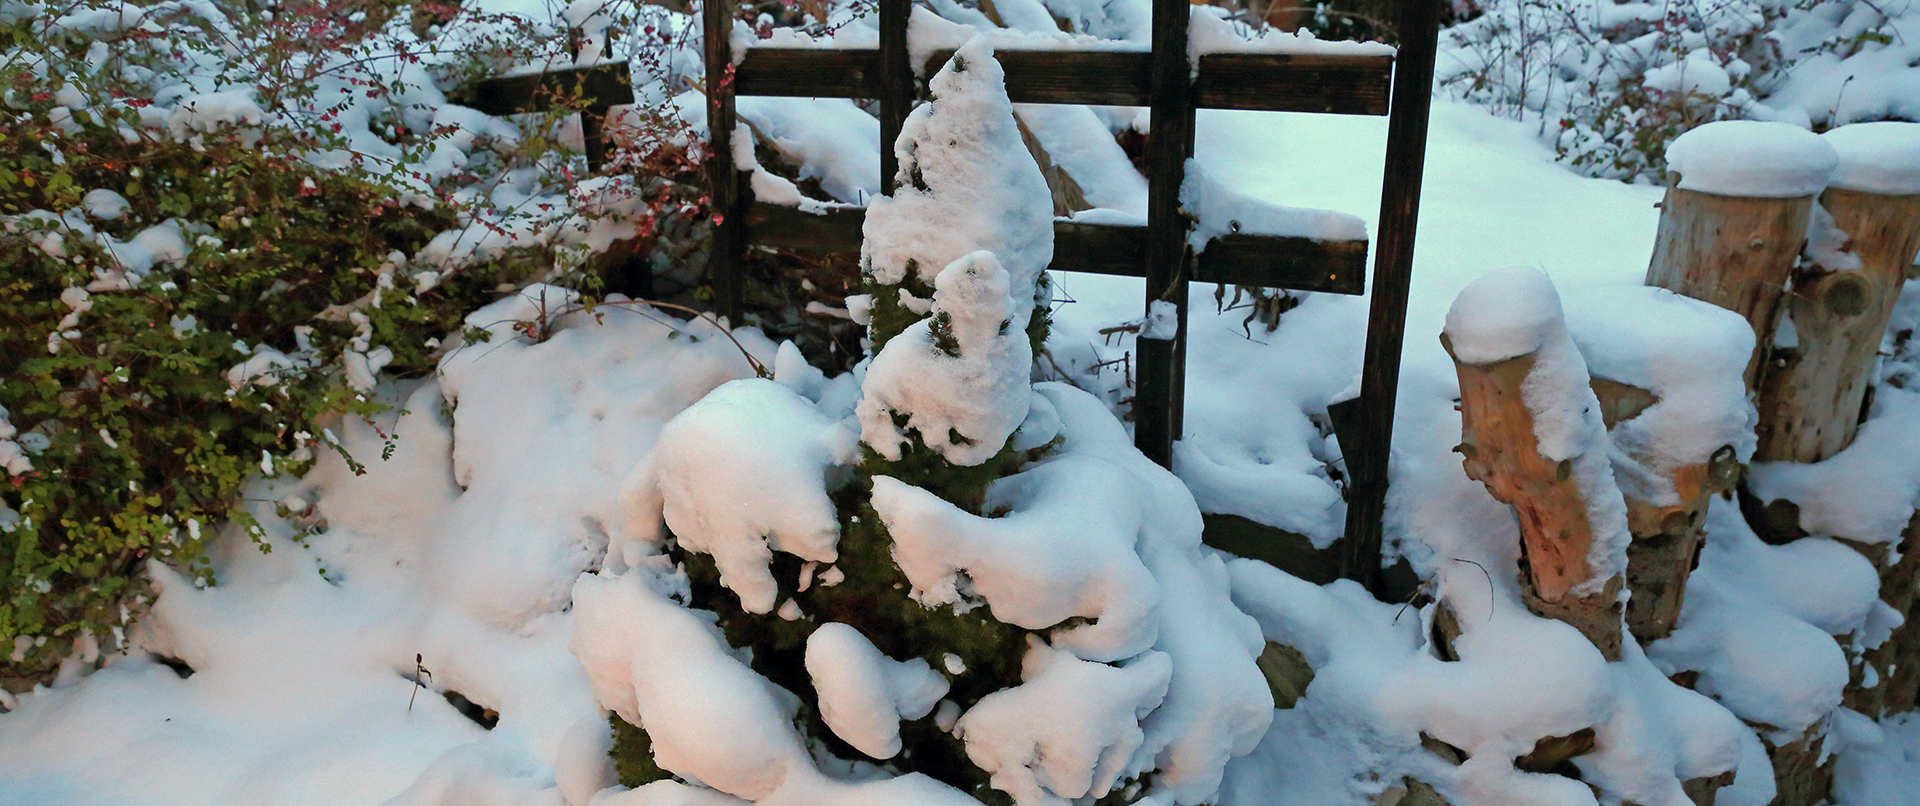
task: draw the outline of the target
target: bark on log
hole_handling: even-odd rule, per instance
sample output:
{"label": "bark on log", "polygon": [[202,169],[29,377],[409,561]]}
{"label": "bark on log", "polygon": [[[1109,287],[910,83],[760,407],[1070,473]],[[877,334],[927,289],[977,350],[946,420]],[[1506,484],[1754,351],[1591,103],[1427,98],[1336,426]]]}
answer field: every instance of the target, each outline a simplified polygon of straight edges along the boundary
{"label": "bark on log", "polygon": [[1765,338],[1767,358],[1760,380],[1758,403],[1760,416],[1755,461],[1822,462],[1852,443],[1861,421],[1863,400],[1871,384],[1876,356],[1907,272],[1920,248],[1920,195],[1892,196],[1829,188],[1821,197],[1821,205],[1834,217],[1834,226],[1850,235],[1846,251],[1860,258],[1860,269],[1836,271],[1817,266],[1797,274],[1784,314],[1792,320],[1797,346],[1775,347]]}
{"label": "bark on log", "polygon": [[[1685,583],[1697,561],[1703,542],[1702,526],[1711,495],[1734,487],[1740,467],[1732,445],[1715,452],[1707,462],[1675,469],[1671,477],[1679,500],[1676,504],[1662,505],[1625,495],[1631,539],[1627,557],[1626,587],[1632,592],[1625,611],[1629,631],[1643,646],[1671,634],[1683,603]],[[1633,418],[1657,401],[1649,390],[1595,376],[1590,380],[1608,429]]]}
{"label": "bark on log", "polygon": [[[1667,190],[1646,283],[1732,310],[1746,317],[1756,332],[1758,345],[1771,343],[1787,281],[1803,245],[1813,198],[1748,198],[1717,195],[1676,188]],[[1750,389],[1754,387],[1760,353],[1758,349],[1744,376]]]}
{"label": "bark on log", "polygon": [[[1588,554],[1593,538],[1586,503],[1572,474],[1571,461],[1554,462],[1541,454],[1534,430],[1534,417],[1522,399],[1521,386],[1536,363],[1531,354],[1479,366],[1454,359],[1461,389],[1462,441],[1458,447],[1467,476],[1484,484],[1495,499],[1514,507],[1519,520],[1522,541],[1521,574],[1523,598],[1531,612],[1571,623],[1591,640],[1609,661],[1620,660],[1621,641],[1619,592],[1621,580],[1615,576],[1600,593],[1577,597],[1571,590],[1593,576]],[[1454,356],[1451,339],[1442,334],[1442,345]]]}

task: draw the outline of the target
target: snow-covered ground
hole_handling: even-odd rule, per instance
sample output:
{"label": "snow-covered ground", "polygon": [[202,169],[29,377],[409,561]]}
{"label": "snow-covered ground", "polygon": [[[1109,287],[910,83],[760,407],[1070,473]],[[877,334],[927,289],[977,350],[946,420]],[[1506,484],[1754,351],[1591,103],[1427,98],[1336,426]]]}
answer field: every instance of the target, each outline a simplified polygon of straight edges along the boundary
{"label": "snow-covered ground", "polygon": [[[191,666],[191,677],[136,654],[25,697],[0,719],[0,804],[584,804],[607,780],[605,718],[569,645],[573,585],[630,526],[632,476],[670,418],[725,381],[754,375],[743,349],[816,397],[845,393],[754,332],[738,331],[739,347],[715,330],[613,308],[602,322],[574,314],[539,345],[514,337],[509,323],[533,314],[534,302],[509,299],[469,319],[500,337],[456,354],[436,381],[387,388],[405,412],[377,425],[399,438],[393,456],[357,478],[331,458],[305,480],[261,485],[255,493],[273,552],[229,536],[218,556],[219,587],[202,590],[156,566],[161,596],[139,640]],[[1759,743],[1715,705],[1670,687],[1639,651],[1609,667],[1572,631],[1525,615],[1458,558],[1477,560],[1509,580],[1516,550],[1512,516],[1459,471],[1455,370],[1437,340],[1456,294],[1485,272],[1518,265],[1543,270],[1566,297],[1599,286],[1640,284],[1652,248],[1660,189],[1578,177],[1557,165],[1531,129],[1456,103],[1435,103],[1396,438],[1392,532],[1454,602],[1487,608],[1487,626],[1452,673],[1418,649],[1419,621],[1342,583],[1318,589],[1248,563],[1233,564],[1236,599],[1273,634],[1294,634],[1326,680],[1296,709],[1279,713],[1265,743],[1228,769],[1225,805],[1360,803],[1388,782],[1366,780],[1368,771],[1395,770],[1442,778],[1477,802],[1592,803],[1586,786],[1509,780],[1519,773],[1483,763],[1448,772],[1371,740],[1372,724],[1435,726],[1501,751],[1508,734],[1553,735],[1600,721],[1633,752],[1586,771],[1651,803],[1670,781],[1723,770],[1729,747],[1751,762]],[[1213,313],[1196,286],[1185,440],[1177,467],[1206,511],[1237,513],[1330,541],[1343,514],[1324,469],[1336,454],[1309,418],[1356,383],[1366,315],[1365,298],[1312,295],[1271,333],[1241,328],[1242,312]],[[1210,175],[1257,199],[1358,215],[1374,228],[1385,133],[1384,119],[1206,111],[1199,119],[1198,159]],[[1843,800],[1852,806],[1902,803],[1920,789],[1920,729],[1897,717],[1883,731],[1860,728],[1840,763]],[[1053,350],[1071,360],[1119,355],[1095,331],[1142,316],[1139,281],[1071,274],[1060,278]],[[1722,532],[1729,588],[1769,550],[1730,524]],[[340,437],[361,455],[378,455],[383,437],[367,424],[346,423]],[[1706,747],[1663,746],[1659,719],[1687,720]],[[1764,761],[1720,802],[1764,803]],[[432,691],[455,691],[499,717],[488,731]],[[295,529],[322,521],[325,532],[296,541]],[[1820,600],[1846,611],[1857,590]],[[296,511],[292,522],[273,516],[274,502]],[[414,690],[418,668],[434,690]]]}

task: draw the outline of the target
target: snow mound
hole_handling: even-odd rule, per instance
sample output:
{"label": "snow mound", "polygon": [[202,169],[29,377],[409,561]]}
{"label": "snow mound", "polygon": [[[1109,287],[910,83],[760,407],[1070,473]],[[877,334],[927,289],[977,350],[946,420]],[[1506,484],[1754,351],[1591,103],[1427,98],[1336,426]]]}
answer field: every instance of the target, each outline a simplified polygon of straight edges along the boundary
{"label": "snow mound", "polygon": [[[1033,356],[1017,297],[1008,293],[1013,280],[992,252],[977,251],[954,261],[937,274],[931,316],[912,324],[885,345],[869,366],[862,388],[866,396],[857,409],[864,442],[888,460],[901,460],[908,436],[903,429],[916,430],[926,445],[957,465],[976,466],[998,454],[1031,407],[1026,393]],[[905,415],[905,427],[894,422],[897,415]]]}
{"label": "snow mound", "polygon": [[1678,188],[1726,196],[1781,198],[1813,196],[1825,188],[1839,161],[1833,145],[1805,129],[1785,123],[1753,121],[1720,121],[1703,125],[1675,138],[1666,151],[1667,170],[1680,174]]}
{"label": "snow mound", "polygon": [[925,659],[915,658],[902,662],[887,658],[853,626],[829,622],[816,629],[806,642],[805,666],[819,696],[822,717],[835,734],[876,760],[890,758],[900,752],[899,721],[923,718],[949,690],[949,682],[933,670]]}
{"label": "snow mound", "polygon": [[[991,252],[1007,272],[1009,289],[1030,289],[1051,260],[1053,243],[1051,194],[1035,160],[1027,153],[1004,88],[1004,74],[984,37],[966,43],[929,83],[935,103],[922,105],[909,115],[895,149],[900,165],[895,195],[874,199],[865,217],[862,268],[879,285],[898,285],[912,278],[931,286],[935,274],[979,249]],[[1035,306],[1033,297],[1016,293],[1010,317],[1016,331],[1023,329]],[[927,303],[902,300],[910,308]],[[938,144],[923,150],[917,143]]]}
{"label": "snow mound", "polygon": [[[725,585],[739,595],[748,612],[765,613],[774,610],[778,591],[768,566],[776,550],[813,562],[832,563],[837,557],[838,523],[827,493],[829,473],[854,459],[853,435],[790,388],[770,379],[747,379],[727,383],[674,418],[662,430],[649,466],[638,472],[641,484],[635,493],[634,532],[643,542],[658,542],[662,519],[685,549],[712,555]],[[756,507],[740,506],[743,501],[756,501]]]}
{"label": "snow mound", "polygon": [[1920,124],[1892,121],[1880,121],[1842,126],[1826,132],[1821,138],[1835,149],[1839,159],[1838,167],[1830,182],[1830,186],[1844,189],[1891,195],[1920,194]]}
{"label": "snow mound", "polygon": [[1754,451],[1757,414],[1748,399],[1742,373],[1754,349],[1754,333],[1744,318],[1728,310],[1658,288],[1642,286],[1604,286],[1568,293],[1566,315],[1569,332],[1594,376],[1646,389],[1656,401],[1637,416],[1616,423],[1611,432],[1616,480],[1629,496],[1663,506],[1679,503],[1671,475],[1676,468],[1705,463],[1723,446],[1733,446],[1736,459],[1744,463]]}

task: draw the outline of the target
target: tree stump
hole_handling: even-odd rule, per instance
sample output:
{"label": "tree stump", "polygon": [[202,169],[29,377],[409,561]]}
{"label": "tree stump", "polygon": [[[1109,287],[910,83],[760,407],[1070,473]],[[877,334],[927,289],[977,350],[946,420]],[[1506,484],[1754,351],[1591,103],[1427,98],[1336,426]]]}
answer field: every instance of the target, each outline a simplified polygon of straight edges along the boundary
{"label": "tree stump", "polygon": [[1830,188],[1821,196],[1821,204],[1832,216],[1835,227],[1850,236],[1844,253],[1859,258],[1858,269],[1813,265],[1795,276],[1793,290],[1785,305],[1797,342],[1794,346],[1771,346],[1771,339],[1762,341],[1767,360],[1761,373],[1758,402],[1760,421],[1755,461],[1819,462],[1831,457],[1852,443],[1862,419],[1863,401],[1871,385],[1875,359],[1906,274],[1920,248],[1920,195],[1893,196]]}
{"label": "tree stump", "polygon": [[[1749,198],[1718,195],[1671,187],[1667,191],[1646,283],[1732,310],[1746,317],[1755,330],[1758,345],[1770,344],[1777,325],[1786,285],[1804,243],[1813,198]],[[1761,350],[1757,349],[1744,374],[1750,389],[1755,383]]]}
{"label": "tree stump", "polygon": [[1615,576],[1600,593],[1576,597],[1572,589],[1594,576],[1588,556],[1594,538],[1586,501],[1573,477],[1571,461],[1554,461],[1541,454],[1534,429],[1534,416],[1522,399],[1521,386],[1537,364],[1532,354],[1486,364],[1470,364],[1460,360],[1448,335],[1442,335],[1442,345],[1453,355],[1461,389],[1462,441],[1458,447],[1467,476],[1484,484],[1493,497],[1515,508],[1522,537],[1522,592],[1528,608],[1536,614],[1568,622],[1585,634],[1610,662],[1620,659],[1621,643],[1619,592],[1622,580]]}

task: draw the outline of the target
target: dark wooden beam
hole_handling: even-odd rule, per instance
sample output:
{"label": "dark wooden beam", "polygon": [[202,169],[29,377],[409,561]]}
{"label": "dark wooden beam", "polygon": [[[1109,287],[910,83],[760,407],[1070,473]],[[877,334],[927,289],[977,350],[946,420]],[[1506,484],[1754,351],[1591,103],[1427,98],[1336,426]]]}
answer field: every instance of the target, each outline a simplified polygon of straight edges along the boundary
{"label": "dark wooden beam", "polygon": [[712,208],[714,241],[709,256],[707,279],[712,291],[714,312],[736,326],[743,325],[742,261],[746,244],[743,216],[750,193],[742,193],[741,178],[731,149],[736,118],[729,37],[737,0],[703,0],[705,81],[710,144],[706,162]]}
{"label": "dark wooden beam", "polygon": [[1210,54],[1201,56],[1195,87],[1198,107],[1212,109],[1260,110],[1367,115],[1387,115],[1393,62],[1393,56],[1349,56],[1265,54]]}
{"label": "dark wooden beam", "polygon": [[899,167],[894,147],[915,99],[916,94],[908,50],[908,22],[911,11],[911,0],[879,0],[879,48],[877,60],[880,107],[880,146],[882,192],[892,196]]}
{"label": "dark wooden beam", "polygon": [[[1193,260],[1192,281],[1346,294],[1363,294],[1368,241],[1321,241],[1305,238],[1233,234],[1215,240]],[[751,245],[807,252],[857,252],[861,244],[864,209],[836,207],[817,215],[786,206],[757,202],[744,215],[745,238]],[[1056,221],[1054,257],[1050,266],[1053,270],[1144,278],[1143,256],[1149,242],[1145,226]]]}
{"label": "dark wooden beam", "polygon": [[[1201,108],[1377,115],[1387,114],[1393,57],[1383,56],[1331,56],[1276,54],[1210,54],[1203,57],[1195,88],[1197,105]],[[1009,98],[1015,102],[1147,106],[1150,53],[1119,51],[1002,51],[995,54],[1005,70]],[[883,98],[879,50],[754,48],[736,68],[732,85],[737,96]],[[570,93],[577,91],[585,109],[633,103],[625,63],[484,80],[470,86],[455,99],[486,113],[500,115],[540,111],[570,105]],[[951,58],[951,51],[936,51],[924,66],[929,76]]]}
{"label": "dark wooden beam", "polygon": [[635,100],[630,83],[629,67],[625,62],[581,68],[565,68],[539,73],[482,80],[452,94],[450,100],[490,115],[503,115],[579,108],[605,110],[608,106],[630,104]]}
{"label": "dark wooden beam", "polygon": [[1144,332],[1136,342],[1137,372],[1133,405],[1136,447],[1164,468],[1172,465],[1172,444],[1182,437],[1187,305],[1192,255],[1188,240],[1191,221],[1180,207],[1186,162],[1192,157],[1196,109],[1189,57],[1189,0],[1152,0],[1152,45],[1149,102],[1150,134],[1145,146],[1148,187],[1145,295],[1144,315],[1151,316],[1157,306],[1171,305],[1176,321],[1174,331],[1163,338],[1148,338]]}
{"label": "dark wooden beam", "polygon": [[1347,521],[1339,550],[1342,577],[1358,581],[1377,593],[1382,590],[1381,554],[1393,424],[1423,174],[1438,31],[1438,5],[1430,0],[1400,0],[1399,31],[1402,38],[1393,86],[1373,285],[1359,399],[1352,404],[1354,444],[1341,440],[1349,472]]}
{"label": "dark wooden beam", "polygon": [[737,94],[744,96],[862,98],[878,98],[882,96],[879,52],[874,49],[843,50],[814,49],[753,48],[736,68],[735,78]]}

